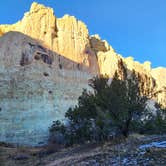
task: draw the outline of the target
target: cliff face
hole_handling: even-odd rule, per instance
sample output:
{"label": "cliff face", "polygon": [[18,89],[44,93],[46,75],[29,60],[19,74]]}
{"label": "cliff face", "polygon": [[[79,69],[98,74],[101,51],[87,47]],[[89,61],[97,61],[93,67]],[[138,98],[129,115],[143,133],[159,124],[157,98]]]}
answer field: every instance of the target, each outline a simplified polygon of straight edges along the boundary
{"label": "cliff face", "polygon": [[77,64],[70,60],[60,56],[56,53],[45,48],[37,41],[19,32],[9,32],[0,38],[0,125],[0,141],[36,145],[40,142],[46,142],[48,134],[48,128],[55,119],[64,119],[65,112],[68,108],[77,104],[77,99],[81,93],[83,88],[88,88],[88,80],[93,76],[84,71],[79,70]]}
{"label": "cliff face", "polygon": [[[0,25],[0,50],[0,123],[0,141],[28,143],[35,145],[40,142],[45,142],[48,135],[48,127],[54,119],[63,119],[65,111],[71,106],[77,104],[77,99],[83,88],[88,88],[88,79],[98,74],[106,74],[112,77],[115,71],[120,69],[120,64],[126,68],[130,77],[131,70],[135,70],[139,79],[143,94],[147,94],[151,89],[156,95],[152,98],[160,103],[166,108],[166,93],[165,89],[166,81],[166,68],[151,69],[150,62],[141,63],[134,61],[133,57],[124,58],[115,52],[111,46],[105,41],[101,40],[99,35],[89,36],[88,30],[85,24],[72,16],[66,15],[61,18],[56,18],[52,9],[33,2],[29,12],[26,12],[22,20],[12,25]],[[18,31],[16,32],[9,32],[11,31]]]}

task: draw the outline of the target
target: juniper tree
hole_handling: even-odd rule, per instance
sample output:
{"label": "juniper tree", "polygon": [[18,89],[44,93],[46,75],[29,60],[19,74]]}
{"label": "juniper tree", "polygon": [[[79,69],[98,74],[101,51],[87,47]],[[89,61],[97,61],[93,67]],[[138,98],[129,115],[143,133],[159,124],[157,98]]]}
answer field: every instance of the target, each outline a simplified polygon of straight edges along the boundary
{"label": "juniper tree", "polygon": [[[134,70],[129,78],[126,78],[126,80],[121,80],[117,72],[116,71],[112,81],[113,82],[109,85],[107,84],[108,78],[103,78],[101,79],[104,84],[105,82],[105,85],[102,84],[102,89],[99,90],[95,87],[98,87],[100,80],[100,78],[95,77],[97,78],[91,80],[91,87],[93,87],[95,92],[96,98],[96,105],[101,108],[102,111],[110,114],[110,118],[112,122],[112,125],[116,126],[122,133],[124,136],[128,136],[129,128],[130,125],[132,120],[136,117],[138,118],[141,114],[144,111],[147,99],[145,96],[141,96],[141,93],[139,87],[139,83],[136,76]],[[103,81],[103,79],[105,79],[105,81]]]}

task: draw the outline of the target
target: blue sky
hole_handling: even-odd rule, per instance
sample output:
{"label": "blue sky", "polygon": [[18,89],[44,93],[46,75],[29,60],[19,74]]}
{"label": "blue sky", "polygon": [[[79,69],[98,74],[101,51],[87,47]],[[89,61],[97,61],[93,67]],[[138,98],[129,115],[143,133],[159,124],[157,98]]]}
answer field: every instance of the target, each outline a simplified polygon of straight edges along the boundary
{"label": "blue sky", "polygon": [[[147,60],[151,61],[153,67],[162,66],[166,67],[166,4],[166,0],[37,0],[35,1],[54,8],[55,14],[58,18],[66,14],[73,15],[87,24],[90,34],[99,34],[102,39],[106,39],[115,50],[119,53],[126,57],[129,56],[133,56],[137,61],[143,62]],[[22,18],[24,12],[28,11],[33,0],[5,0],[0,2],[0,24],[14,23]]]}

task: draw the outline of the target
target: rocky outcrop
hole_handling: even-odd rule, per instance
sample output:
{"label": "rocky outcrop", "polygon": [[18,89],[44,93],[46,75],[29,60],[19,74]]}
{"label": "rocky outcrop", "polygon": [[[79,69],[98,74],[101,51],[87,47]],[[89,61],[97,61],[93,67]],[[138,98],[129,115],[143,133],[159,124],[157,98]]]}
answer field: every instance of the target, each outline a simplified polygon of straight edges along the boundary
{"label": "rocky outcrop", "polygon": [[159,103],[160,104],[164,107],[166,108],[166,68],[159,67],[159,68],[152,69],[151,73],[156,82],[157,86],[157,89],[158,93],[156,95],[157,100]]}
{"label": "rocky outcrop", "polygon": [[101,40],[100,36],[97,34],[95,35],[90,36],[90,40],[91,48],[96,52],[94,53],[101,52],[106,52],[112,49],[110,45],[109,45],[107,41],[103,40]]}
{"label": "rocky outcrop", "polygon": [[79,65],[83,64],[83,66],[88,67],[90,72],[95,73],[97,73],[99,70],[96,57],[94,51],[90,50],[90,46],[88,30],[86,26],[83,22],[79,21],[73,16],[66,15],[62,18],[56,18],[54,14],[53,9],[46,7],[35,2],[34,2],[31,7],[29,12],[25,13],[23,19],[15,24],[11,25],[0,25],[0,32],[1,30],[3,34],[4,33],[11,31],[16,31],[21,32],[35,39],[42,41],[45,46],[46,47],[71,60],[75,62]]}
{"label": "rocky outcrop", "polygon": [[49,8],[46,8],[45,6],[35,3],[33,3],[31,7],[29,12],[25,13],[23,19],[20,21],[12,25],[1,25],[0,28],[3,33],[5,33],[11,31],[16,31],[21,32],[36,39],[44,41],[44,44],[50,46],[51,46],[53,33],[56,37],[57,30],[56,32],[56,17],[54,16],[53,9]]}
{"label": "rocky outcrop", "polygon": [[[112,47],[108,45],[108,44],[105,40],[101,40],[98,34],[91,37],[90,38],[91,48],[95,53],[97,57],[98,61],[99,68],[100,74],[105,75],[107,75],[111,77],[113,76],[116,70],[119,70],[121,65],[125,67],[127,71],[128,76],[130,76],[131,72],[134,70],[140,83],[141,90],[143,95],[149,95],[147,96],[153,99],[157,102],[163,107],[166,108],[166,69],[164,68],[151,69],[151,64],[148,60],[142,64],[136,61],[135,62],[133,57],[129,57],[125,58],[122,56],[116,53]],[[119,67],[119,63],[121,64]]]}

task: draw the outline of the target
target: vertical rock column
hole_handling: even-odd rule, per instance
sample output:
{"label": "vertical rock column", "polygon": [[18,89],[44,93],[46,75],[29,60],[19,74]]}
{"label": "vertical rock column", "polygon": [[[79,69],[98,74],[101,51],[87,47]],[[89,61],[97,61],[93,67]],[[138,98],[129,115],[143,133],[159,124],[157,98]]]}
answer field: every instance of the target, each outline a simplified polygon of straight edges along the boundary
{"label": "vertical rock column", "polygon": [[41,41],[46,46],[51,49],[52,42],[52,38],[53,34],[55,37],[57,32],[56,25],[56,17],[54,16],[54,12],[52,8],[48,8],[42,5],[38,4],[34,2],[31,7],[29,12],[25,13],[23,19],[19,22],[16,24],[19,25],[15,27],[15,30],[21,32],[25,34]]}

